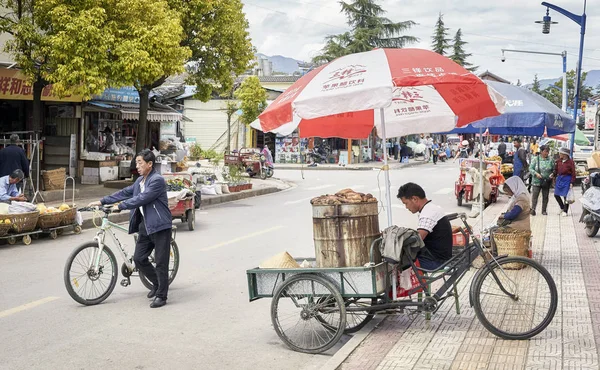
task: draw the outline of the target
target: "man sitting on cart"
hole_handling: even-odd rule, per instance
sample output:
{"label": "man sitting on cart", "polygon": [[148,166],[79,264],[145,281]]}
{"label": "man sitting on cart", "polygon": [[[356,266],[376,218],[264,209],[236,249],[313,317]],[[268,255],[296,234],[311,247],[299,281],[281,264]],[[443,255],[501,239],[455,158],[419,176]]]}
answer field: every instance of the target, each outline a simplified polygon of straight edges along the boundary
{"label": "man sitting on cart", "polygon": [[414,183],[409,182],[400,187],[397,196],[411,213],[419,213],[419,217],[417,230],[425,245],[418,257],[421,267],[428,270],[435,270],[448,260],[452,258],[452,227],[442,208],[432,203],[426,198],[426,194],[422,187]]}

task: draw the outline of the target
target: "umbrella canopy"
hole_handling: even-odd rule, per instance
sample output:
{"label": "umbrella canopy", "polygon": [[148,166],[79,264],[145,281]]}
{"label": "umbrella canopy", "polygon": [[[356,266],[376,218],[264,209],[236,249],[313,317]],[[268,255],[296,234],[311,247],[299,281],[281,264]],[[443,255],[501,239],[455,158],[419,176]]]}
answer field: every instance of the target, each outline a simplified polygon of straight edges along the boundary
{"label": "umbrella canopy", "polygon": [[506,99],[506,105],[504,113],[498,116],[485,118],[465,127],[455,129],[447,133],[468,134],[479,133],[479,129],[489,129],[489,133],[493,135],[508,135],[541,136],[546,132],[551,136],[571,132],[575,129],[575,122],[570,116],[545,98],[526,88],[518,86],[492,81],[485,81],[486,84],[503,95]]}
{"label": "umbrella canopy", "polygon": [[[577,128],[576,127],[575,134],[575,144],[579,145],[580,146],[589,146],[590,144],[589,140],[588,139],[584,134],[582,131]],[[553,137],[555,139],[563,141],[567,141],[571,139],[571,135],[563,134],[562,135],[558,135]]]}
{"label": "umbrella canopy", "polygon": [[376,49],[371,51],[344,56],[305,75],[282,94],[259,116],[261,131],[274,132],[286,135],[298,128],[301,137],[320,137],[367,138],[374,126],[381,137],[382,112],[385,120],[387,136],[391,137],[423,132],[446,131],[491,116],[499,115],[504,106],[504,98],[476,76],[444,56],[427,50],[415,49]]}

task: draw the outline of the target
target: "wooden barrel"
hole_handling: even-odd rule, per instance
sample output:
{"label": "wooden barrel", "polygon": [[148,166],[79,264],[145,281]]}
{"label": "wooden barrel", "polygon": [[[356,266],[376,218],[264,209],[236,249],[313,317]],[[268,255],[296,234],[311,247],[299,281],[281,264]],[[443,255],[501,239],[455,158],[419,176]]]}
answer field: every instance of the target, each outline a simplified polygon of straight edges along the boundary
{"label": "wooden barrel", "polygon": [[[313,234],[317,267],[356,267],[363,266],[370,261],[370,247],[372,242],[380,236],[378,213],[378,202],[368,203],[347,204],[335,205],[313,205]],[[376,263],[382,259],[380,253],[377,248],[373,256]]]}

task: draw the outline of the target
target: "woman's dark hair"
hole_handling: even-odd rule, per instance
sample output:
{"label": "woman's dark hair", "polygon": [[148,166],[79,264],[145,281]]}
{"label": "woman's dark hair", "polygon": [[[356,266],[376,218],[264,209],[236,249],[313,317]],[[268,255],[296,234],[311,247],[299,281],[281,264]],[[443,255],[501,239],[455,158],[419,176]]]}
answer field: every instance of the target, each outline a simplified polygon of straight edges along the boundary
{"label": "woman's dark hair", "polygon": [[152,162],[153,164],[153,166],[156,162],[156,158],[154,154],[151,150],[147,149],[144,149],[136,155],[136,159],[137,157],[141,157],[145,162]]}
{"label": "woman's dark hair", "polygon": [[542,152],[550,149],[548,145],[543,145],[539,147],[540,151],[541,152]]}
{"label": "woman's dark hair", "polygon": [[398,199],[403,198],[410,198],[414,196],[418,197],[418,198],[422,199],[426,198],[426,196],[425,192],[422,187],[414,183],[410,182],[401,186],[398,191],[397,197]]}

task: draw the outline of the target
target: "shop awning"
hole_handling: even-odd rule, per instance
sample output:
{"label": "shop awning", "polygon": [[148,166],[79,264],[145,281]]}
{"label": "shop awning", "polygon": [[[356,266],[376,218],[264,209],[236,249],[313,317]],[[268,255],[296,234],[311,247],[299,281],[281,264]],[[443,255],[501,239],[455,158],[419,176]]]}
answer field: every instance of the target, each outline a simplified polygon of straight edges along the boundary
{"label": "shop awning", "polygon": [[[129,104],[127,106],[112,104],[96,101],[88,101],[87,104],[86,110],[104,111],[108,111],[112,113],[120,113],[123,120],[139,120],[139,108],[133,105]],[[183,114],[175,111],[162,111],[150,109],[148,112],[147,117],[148,121],[161,122],[173,122],[182,121],[184,118]]]}

